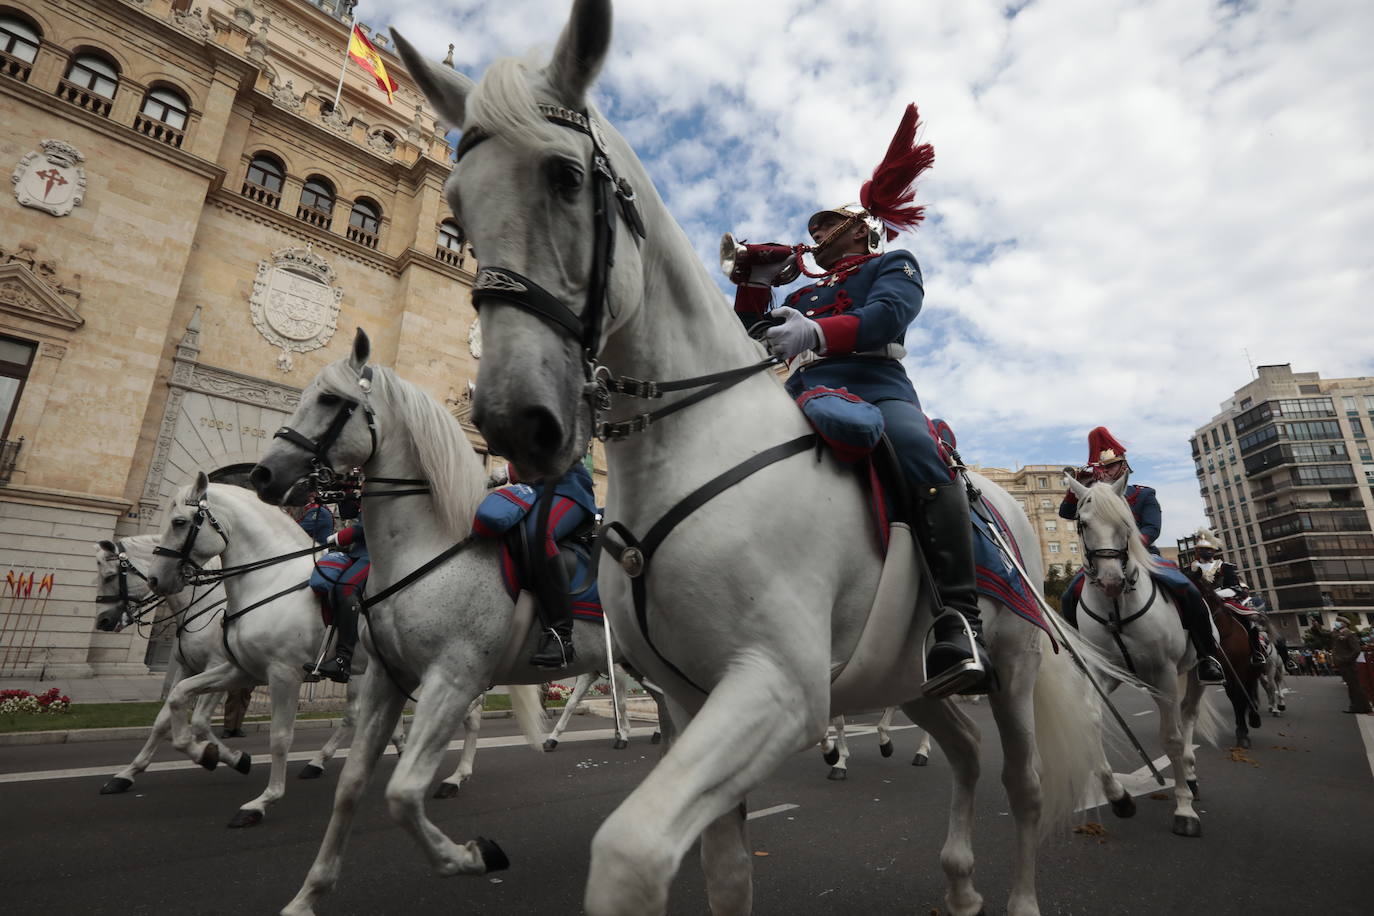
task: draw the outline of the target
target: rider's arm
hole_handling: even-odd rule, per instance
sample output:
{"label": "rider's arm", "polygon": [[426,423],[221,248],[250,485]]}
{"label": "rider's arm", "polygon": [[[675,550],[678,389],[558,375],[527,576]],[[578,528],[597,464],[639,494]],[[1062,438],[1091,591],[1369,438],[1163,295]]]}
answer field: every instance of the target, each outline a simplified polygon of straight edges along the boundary
{"label": "rider's arm", "polygon": [[910,253],[896,249],[880,258],[876,279],[863,301],[842,314],[815,320],[822,330],[825,346],[824,355],[831,356],[877,349],[900,339],[922,308],[924,291],[919,265]]}
{"label": "rider's arm", "polygon": [[1072,490],[1067,490],[1059,507],[1058,512],[1059,517],[1069,520],[1076,520],[1078,508],[1078,499],[1076,495]]}
{"label": "rider's arm", "polygon": [[361,525],[355,524],[341,529],[337,534],[336,539],[336,543],[343,548],[347,548],[357,544],[365,544],[365,538],[363,529]]}
{"label": "rider's arm", "polygon": [[1139,519],[1139,527],[1145,546],[1152,546],[1160,534],[1162,523],[1162,512],[1155,492],[1152,488],[1142,487],[1138,505]]}

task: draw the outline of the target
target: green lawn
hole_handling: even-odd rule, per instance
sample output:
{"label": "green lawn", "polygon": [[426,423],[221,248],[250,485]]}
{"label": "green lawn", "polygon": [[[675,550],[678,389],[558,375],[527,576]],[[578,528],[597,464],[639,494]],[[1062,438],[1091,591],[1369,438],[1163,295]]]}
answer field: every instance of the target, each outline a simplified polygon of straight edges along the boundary
{"label": "green lawn", "polygon": [[[159,702],[131,702],[74,704],[66,713],[54,714],[0,716],[0,733],[136,726],[150,726],[163,704]],[[491,694],[486,697],[484,709],[491,711],[506,711],[510,709],[509,696],[502,694]],[[339,710],[301,712],[297,719],[336,718],[342,714]],[[246,721],[266,721],[269,716],[250,716]],[[550,709],[562,708],[562,701],[548,703]],[[414,711],[408,707],[406,713]]]}

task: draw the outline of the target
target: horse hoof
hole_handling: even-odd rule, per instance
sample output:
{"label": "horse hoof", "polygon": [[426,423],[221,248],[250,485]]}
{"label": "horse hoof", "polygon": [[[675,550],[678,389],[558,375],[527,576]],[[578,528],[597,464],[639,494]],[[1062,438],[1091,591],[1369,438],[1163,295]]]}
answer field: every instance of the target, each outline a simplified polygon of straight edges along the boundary
{"label": "horse hoof", "polygon": [[827,765],[834,766],[840,760],[840,753],[837,747],[833,747],[823,752],[823,760]]}
{"label": "horse hoof", "polygon": [[652,735],[649,742],[653,745],[657,745],[661,743],[662,739],[662,733],[656,730]]}
{"label": "horse hoof", "polygon": [[1286,711],[1286,705],[1281,703],[1277,707],[1280,713]]}
{"label": "horse hoof", "polygon": [[892,756],[894,752],[894,747],[892,741],[888,741],[879,744],[880,755],[884,758],[888,758]]}
{"label": "horse hoof", "polygon": [[1198,818],[1181,815],[1175,815],[1173,823],[1173,834],[1185,837],[1200,837],[1202,833],[1200,821]]}
{"label": "horse hoof", "polygon": [[558,745],[558,740],[549,737],[543,744],[543,750],[546,752],[550,752],[556,749]]}
{"label": "horse hoof", "polygon": [[1200,793],[1197,780],[1187,780],[1186,783],[1194,800],[1200,800]]}
{"label": "horse hoof", "polygon": [[612,749],[617,750],[621,750],[627,748],[629,743],[625,738],[617,737],[613,743]]}
{"label": "horse hoof", "polygon": [[103,785],[100,790],[100,795],[106,795],[121,794],[128,790],[133,784],[132,780],[117,776],[112,778]]}
{"label": "horse hoof", "polygon": [[507,869],[510,864],[509,859],[497,843],[480,836],[474,841],[482,858],[485,868],[488,873]]}
{"label": "horse hoof", "polygon": [[832,767],[832,768],[827,777],[827,779],[834,781],[843,781],[847,779],[847,769],[840,767]]}
{"label": "horse hoof", "polygon": [[307,763],[298,774],[298,779],[318,779],[323,775],[324,771],[322,767]]}
{"label": "horse hoof", "polygon": [[217,745],[213,743],[208,743],[197,761],[204,769],[213,771],[217,766],[220,760],[220,753]]}
{"label": "horse hoof", "polygon": [[1137,808],[1132,796],[1127,792],[1119,799],[1110,801],[1112,810],[1115,816],[1123,819],[1133,817],[1136,813]]}
{"label": "horse hoof", "polygon": [[237,761],[234,763],[233,768],[238,772],[245,775],[249,773],[251,769],[252,763],[251,755],[247,753],[241,753]]}
{"label": "horse hoof", "polygon": [[912,761],[912,766],[920,767],[924,767],[928,765],[928,756],[925,754],[917,753]]}
{"label": "horse hoof", "polygon": [[459,786],[455,784],[447,782],[441,782],[433,794],[433,799],[449,799],[457,796],[459,792]]}
{"label": "horse hoof", "polygon": [[242,828],[255,826],[263,820],[263,812],[252,809],[240,809],[231,820],[227,826],[230,828]]}

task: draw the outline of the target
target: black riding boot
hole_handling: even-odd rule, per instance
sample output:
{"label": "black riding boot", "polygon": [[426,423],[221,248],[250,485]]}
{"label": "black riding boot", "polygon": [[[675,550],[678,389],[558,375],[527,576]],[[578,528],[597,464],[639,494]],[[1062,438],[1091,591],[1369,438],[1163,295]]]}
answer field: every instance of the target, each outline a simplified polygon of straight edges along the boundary
{"label": "black riding boot", "polygon": [[1060,604],[1060,615],[1073,629],[1078,629],[1077,617],[1078,613],[1078,596],[1072,583],[1062,594]]}
{"label": "black riding boot", "polygon": [[988,693],[992,679],[992,671],[981,637],[982,626],[977,601],[971,525],[966,490],[962,480],[934,487],[923,486],[916,501],[916,533],[920,547],[935,578],[935,590],[940,605],[932,629],[936,640],[926,657],[926,681],[921,688],[924,697],[936,699],[958,693],[968,695]]}
{"label": "black riding boot", "polygon": [[[339,683],[347,683],[350,678],[353,651],[358,637],[358,618],[361,608],[361,600],[360,595],[354,594],[335,603],[334,616],[336,635],[333,657],[321,664],[318,670],[319,675]],[[308,675],[315,673],[314,667],[306,664],[305,669]]]}
{"label": "black riding boot", "polygon": [[1211,629],[1210,613],[1204,600],[1194,587],[1180,609],[1185,627],[1191,638],[1198,660],[1196,669],[1200,683],[1207,685],[1224,684],[1224,673],[1219,662],[1220,652]]}
{"label": "black riding boot", "polygon": [[534,667],[557,669],[566,667],[574,661],[575,655],[572,640],[573,623],[567,573],[561,557],[552,557],[544,565],[542,581],[535,583],[542,629],[540,639],[536,651],[528,661]]}
{"label": "black riding boot", "polygon": [[1267,659],[1264,645],[1262,641],[1262,630],[1259,624],[1249,617],[1243,620],[1249,639],[1251,653],[1250,660],[1252,667],[1263,667]]}

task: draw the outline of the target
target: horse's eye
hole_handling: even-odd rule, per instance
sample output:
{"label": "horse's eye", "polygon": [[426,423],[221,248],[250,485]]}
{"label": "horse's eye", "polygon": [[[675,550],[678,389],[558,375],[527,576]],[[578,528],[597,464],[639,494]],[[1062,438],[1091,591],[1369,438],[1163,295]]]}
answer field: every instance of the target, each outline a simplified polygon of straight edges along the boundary
{"label": "horse's eye", "polygon": [[177,528],[183,527],[187,524],[187,520],[183,517],[177,517],[172,520],[172,527]]}
{"label": "horse's eye", "polygon": [[557,190],[565,192],[575,191],[581,188],[583,181],[583,169],[578,165],[566,160],[554,160],[550,166],[550,181]]}

